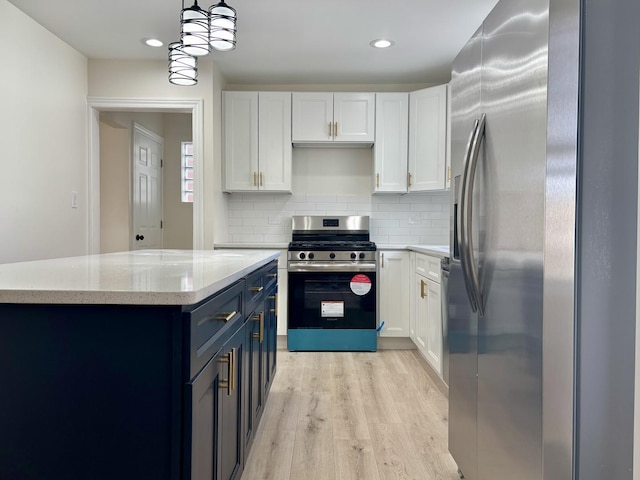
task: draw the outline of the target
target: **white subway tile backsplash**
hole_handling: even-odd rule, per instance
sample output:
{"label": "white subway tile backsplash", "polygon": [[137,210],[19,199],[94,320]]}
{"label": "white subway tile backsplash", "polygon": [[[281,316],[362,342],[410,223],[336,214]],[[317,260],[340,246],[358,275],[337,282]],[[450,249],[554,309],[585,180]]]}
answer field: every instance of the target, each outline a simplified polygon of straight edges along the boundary
{"label": "white subway tile backsplash", "polygon": [[371,219],[371,239],[380,244],[449,244],[449,193],[388,195],[322,195],[250,193],[230,195],[228,213],[229,241],[241,243],[286,243],[290,241],[291,233],[291,215],[369,215]]}

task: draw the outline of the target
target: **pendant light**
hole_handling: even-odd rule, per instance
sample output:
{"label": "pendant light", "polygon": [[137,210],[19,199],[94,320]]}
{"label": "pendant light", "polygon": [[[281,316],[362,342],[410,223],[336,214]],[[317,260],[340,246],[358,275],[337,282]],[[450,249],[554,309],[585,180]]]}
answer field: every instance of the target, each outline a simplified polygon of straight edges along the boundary
{"label": "pendant light", "polygon": [[184,52],[193,56],[202,56],[206,55],[210,52],[209,37],[209,16],[207,12],[198,6],[197,0],[194,0],[194,4],[190,7],[182,9],[180,21],[181,25],[181,41],[184,48]]}
{"label": "pendant light", "polygon": [[184,47],[181,42],[174,42],[168,45],[169,53],[169,82],[176,85],[191,86],[197,84],[197,58],[184,52]]}
{"label": "pendant light", "polygon": [[197,57],[209,54],[212,49],[223,51],[233,50],[236,45],[236,24],[237,16],[236,11],[222,0],[217,4],[210,7],[207,11],[199,7],[198,1],[194,0],[194,4],[190,7],[185,8],[183,0],[180,18],[180,41],[169,44],[169,80],[172,84],[181,85],[197,85]]}
{"label": "pendant light", "polygon": [[210,26],[210,46],[216,50],[226,51],[235,49],[236,43],[236,21],[237,17],[235,9],[229,6],[222,0],[219,3],[209,8]]}

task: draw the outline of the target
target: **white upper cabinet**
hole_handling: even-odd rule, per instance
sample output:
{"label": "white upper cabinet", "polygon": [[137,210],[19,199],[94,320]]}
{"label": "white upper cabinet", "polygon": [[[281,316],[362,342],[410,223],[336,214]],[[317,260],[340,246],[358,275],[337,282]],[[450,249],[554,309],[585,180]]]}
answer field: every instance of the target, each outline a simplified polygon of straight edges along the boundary
{"label": "white upper cabinet", "polygon": [[378,193],[407,193],[408,128],[409,114],[409,93],[376,93],[375,121],[374,165],[373,192]]}
{"label": "white upper cabinet", "polygon": [[259,182],[259,189],[267,191],[292,191],[292,154],[291,131],[291,92],[259,92],[258,150],[259,170],[260,175]]}
{"label": "white upper cabinet", "polygon": [[314,144],[345,143],[352,143],[371,144],[374,140],[374,129],[375,93],[319,93],[293,92],[292,142],[301,144],[308,143]]}
{"label": "white upper cabinet", "polygon": [[447,114],[447,85],[439,85],[410,93],[409,120],[409,137],[408,192],[420,191],[441,190],[445,189],[445,182]]}
{"label": "white upper cabinet", "polygon": [[224,190],[228,192],[255,191],[291,191],[292,163],[291,128],[291,92],[223,92],[223,143]]}

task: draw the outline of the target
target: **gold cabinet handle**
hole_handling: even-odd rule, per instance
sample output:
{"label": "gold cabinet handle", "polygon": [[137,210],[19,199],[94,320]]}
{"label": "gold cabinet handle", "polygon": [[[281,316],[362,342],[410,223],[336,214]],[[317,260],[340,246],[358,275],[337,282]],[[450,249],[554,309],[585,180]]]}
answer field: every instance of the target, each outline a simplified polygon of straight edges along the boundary
{"label": "gold cabinet handle", "polygon": [[236,349],[234,347],[229,353],[224,355],[225,356],[217,361],[220,363],[228,363],[228,376],[227,380],[219,381],[219,388],[227,388],[227,394],[229,397],[235,388],[235,353]]}
{"label": "gold cabinet handle", "polygon": [[252,320],[261,322],[259,324],[259,333],[255,333],[252,335],[254,339],[255,338],[259,339],[259,343],[261,344],[263,343],[264,329],[264,312],[260,312],[260,314],[252,317]]}
{"label": "gold cabinet handle", "polygon": [[447,169],[447,181],[450,182],[451,180],[451,166],[448,166]]}
{"label": "gold cabinet handle", "polygon": [[337,137],[338,135],[338,123],[336,122],[334,122],[334,137]]}
{"label": "gold cabinet handle", "polygon": [[233,311],[233,312],[227,314],[223,313],[217,316],[216,319],[217,321],[228,322],[237,314],[237,311]]}
{"label": "gold cabinet handle", "polygon": [[381,255],[381,268],[384,268],[384,253],[379,254]]}
{"label": "gold cabinet handle", "polygon": [[237,364],[236,359],[236,348],[232,348],[231,352],[230,353],[232,361],[231,362],[230,369],[231,371],[229,380],[230,384],[230,389],[232,393],[235,389],[236,365]]}
{"label": "gold cabinet handle", "polygon": [[263,186],[264,182],[264,176],[263,172],[260,172],[259,177],[259,185],[262,186]]}
{"label": "gold cabinet handle", "polygon": [[328,125],[328,136],[330,140],[332,136],[332,122],[329,122]]}
{"label": "gold cabinet handle", "polygon": [[253,172],[253,186],[257,186],[257,173],[255,172]]}
{"label": "gold cabinet handle", "polygon": [[412,177],[411,173],[408,173],[407,176],[407,181],[409,188],[412,184]]}
{"label": "gold cabinet handle", "polygon": [[267,277],[270,278],[275,278],[277,277],[277,273],[271,273],[273,274],[268,274]]}
{"label": "gold cabinet handle", "polygon": [[426,282],[425,281],[421,279],[420,281],[421,281],[420,291],[421,297],[422,298],[424,299],[427,295],[427,294],[425,291]]}
{"label": "gold cabinet handle", "polygon": [[272,296],[268,296],[268,299],[274,301],[274,307],[269,310],[272,313],[276,313],[277,309],[277,294],[276,294]]}
{"label": "gold cabinet handle", "polygon": [[380,186],[380,175],[378,172],[376,175],[376,187],[379,188]]}
{"label": "gold cabinet handle", "polygon": [[262,286],[258,286],[260,287],[251,287],[248,289],[252,292],[257,293],[263,292],[262,291],[264,287]]}

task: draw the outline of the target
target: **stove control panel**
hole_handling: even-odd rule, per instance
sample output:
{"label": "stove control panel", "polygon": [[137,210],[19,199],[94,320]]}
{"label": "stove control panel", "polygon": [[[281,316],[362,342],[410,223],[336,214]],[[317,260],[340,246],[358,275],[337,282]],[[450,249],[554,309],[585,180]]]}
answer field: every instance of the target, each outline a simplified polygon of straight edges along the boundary
{"label": "stove control panel", "polygon": [[325,251],[288,251],[288,260],[298,261],[302,260],[307,261],[348,261],[352,262],[367,261],[376,261],[376,251],[367,251],[363,252],[359,251],[337,251],[333,252]]}

